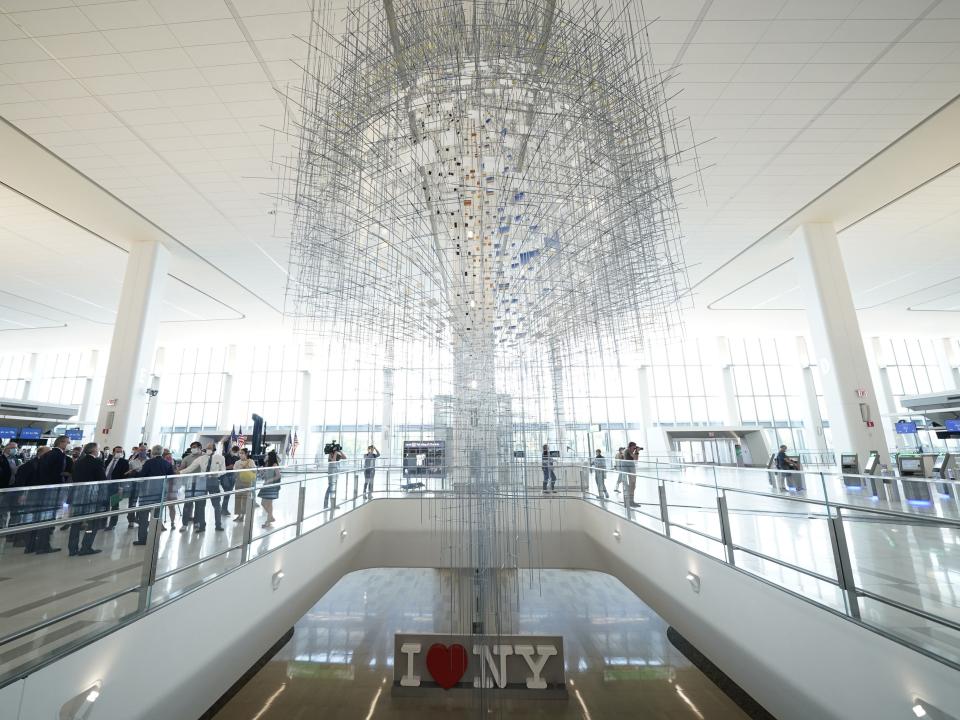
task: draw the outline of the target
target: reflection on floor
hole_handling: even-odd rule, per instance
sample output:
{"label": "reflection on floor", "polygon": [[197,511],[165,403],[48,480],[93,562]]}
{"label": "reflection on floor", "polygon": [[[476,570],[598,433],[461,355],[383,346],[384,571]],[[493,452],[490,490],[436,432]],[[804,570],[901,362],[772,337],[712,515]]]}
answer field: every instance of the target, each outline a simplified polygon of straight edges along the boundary
{"label": "reflection on floor", "polygon": [[[293,720],[303,718],[345,719],[467,717],[478,710],[473,692],[439,693],[436,699],[391,697],[393,636],[397,632],[440,632],[449,626],[449,602],[444,600],[444,570],[416,569],[365,570],[346,576],[296,624],[293,637],[215,716],[216,720]],[[597,573],[548,570],[521,574],[521,590],[515,621],[521,634],[558,634],[564,637],[569,693],[568,701],[521,699],[497,702],[489,716],[516,718],[576,718],[593,719],[637,717],[666,720],[744,718],[745,714],[667,641],[665,622],[613,577]]]}

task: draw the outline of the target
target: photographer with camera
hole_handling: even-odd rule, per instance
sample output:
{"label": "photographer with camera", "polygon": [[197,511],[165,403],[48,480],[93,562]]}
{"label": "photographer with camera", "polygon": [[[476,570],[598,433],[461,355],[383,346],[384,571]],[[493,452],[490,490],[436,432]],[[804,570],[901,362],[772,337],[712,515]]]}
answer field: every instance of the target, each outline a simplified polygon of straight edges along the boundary
{"label": "photographer with camera", "polygon": [[367,497],[368,493],[372,498],[374,480],[376,469],[376,460],[380,457],[380,453],[374,445],[369,445],[366,453],[363,457],[364,461],[364,479],[363,496]]}
{"label": "photographer with camera", "polygon": [[342,451],[342,446],[335,440],[328,443],[324,446],[324,452],[326,453],[328,462],[328,487],[324,497],[324,510],[329,507],[331,498],[333,498],[333,508],[336,509],[336,481],[339,462],[346,459],[346,455]]}

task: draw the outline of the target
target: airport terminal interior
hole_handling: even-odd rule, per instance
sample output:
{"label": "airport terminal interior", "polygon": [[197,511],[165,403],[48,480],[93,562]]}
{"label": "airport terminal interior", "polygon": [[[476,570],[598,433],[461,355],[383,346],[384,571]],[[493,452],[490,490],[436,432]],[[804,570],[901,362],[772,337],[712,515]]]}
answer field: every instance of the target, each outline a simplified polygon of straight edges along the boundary
{"label": "airport terminal interior", "polygon": [[960,718],[960,0],[0,0],[0,448],[0,720],[276,720],[293,718],[850,719]]}

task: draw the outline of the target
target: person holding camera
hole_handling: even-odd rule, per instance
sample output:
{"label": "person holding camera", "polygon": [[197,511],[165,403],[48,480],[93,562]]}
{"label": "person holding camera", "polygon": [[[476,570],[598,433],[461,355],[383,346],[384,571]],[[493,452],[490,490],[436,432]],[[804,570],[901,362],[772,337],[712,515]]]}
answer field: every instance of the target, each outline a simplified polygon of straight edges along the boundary
{"label": "person holding camera", "polygon": [[346,455],[342,451],[342,446],[335,441],[331,441],[324,447],[324,451],[327,455],[328,465],[328,486],[324,498],[324,510],[329,507],[331,498],[333,498],[333,508],[336,508],[335,498],[336,494],[336,479],[339,462],[346,459]]}
{"label": "person holding camera", "polygon": [[374,479],[376,468],[376,460],[380,457],[380,452],[373,445],[368,446],[366,454],[363,456],[364,460],[364,479],[363,496],[367,498],[368,492],[372,497]]}

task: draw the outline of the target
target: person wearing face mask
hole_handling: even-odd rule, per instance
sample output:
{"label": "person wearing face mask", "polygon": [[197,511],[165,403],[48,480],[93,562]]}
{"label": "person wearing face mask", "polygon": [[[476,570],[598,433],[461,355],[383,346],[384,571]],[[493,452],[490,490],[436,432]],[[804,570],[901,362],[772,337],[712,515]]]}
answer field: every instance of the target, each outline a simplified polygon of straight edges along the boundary
{"label": "person wearing face mask", "polygon": [[[126,477],[130,469],[130,463],[124,456],[123,446],[115,446],[105,462],[105,469],[106,479],[114,481],[108,485],[108,489],[110,504],[110,510],[119,510],[121,496],[122,482]],[[116,526],[119,520],[119,515],[114,515],[107,519],[105,530],[112,531]]]}
{"label": "person wearing face mask", "polygon": [[[191,472],[199,472],[189,470],[190,465],[202,455],[202,444],[198,441],[193,441],[189,448],[184,454],[180,461],[179,468],[179,474],[187,474]],[[180,532],[186,532],[194,519],[194,502],[188,502],[183,504],[181,512],[181,518],[182,526]],[[196,493],[195,482],[188,485],[186,481],[182,481],[185,488],[185,496],[189,498],[193,497]]]}
{"label": "person wearing face mask", "polygon": [[[223,455],[217,451],[216,443],[210,443],[204,450],[203,454],[195,459],[183,472],[190,473],[203,473],[202,477],[196,478],[194,482],[194,496],[214,495],[210,499],[214,514],[216,531],[223,531],[221,508],[221,501],[219,479],[226,469]],[[202,497],[193,503],[193,515],[195,531],[199,533],[204,532],[206,528],[205,515],[206,498]]]}
{"label": "person wearing face mask", "polygon": [[[126,492],[128,499],[128,510],[137,506],[140,484],[136,479],[139,475],[142,468],[147,459],[147,454],[142,448],[142,446],[134,446],[131,450],[130,458],[128,461]],[[128,529],[132,529],[135,525],[137,513],[132,511],[127,512]]]}

